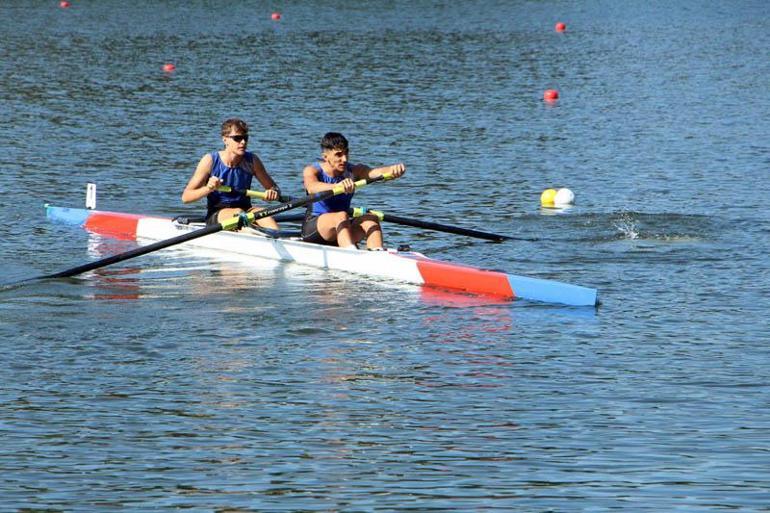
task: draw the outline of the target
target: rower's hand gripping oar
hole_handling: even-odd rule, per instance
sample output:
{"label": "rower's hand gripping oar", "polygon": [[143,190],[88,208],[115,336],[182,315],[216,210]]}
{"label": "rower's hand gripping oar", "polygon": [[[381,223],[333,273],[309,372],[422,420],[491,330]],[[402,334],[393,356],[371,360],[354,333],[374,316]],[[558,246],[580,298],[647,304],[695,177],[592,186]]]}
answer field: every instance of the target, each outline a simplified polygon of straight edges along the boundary
{"label": "rower's hand gripping oar", "polygon": [[[397,224],[445,232],[497,242],[516,239],[513,237],[471,229],[425,221],[405,218],[389,214],[376,210],[370,210],[360,207],[349,209],[349,214],[355,217],[358,217],[367,213],[374,215],[381,221],[392,222]],[[518,239],[521,240],[531,240],[529,239]]]}
{"label": "rower's hand gripping oar", "polygon": [[[59,272],[20,281],[10,285],[17,285],[27,282],[53,278],[69,277],[136,257],[224,230],[235,230],[243,220],[241,216],[235,216],[217,224],[213,225],[175,237],[137,248],[129,251],[91,262]],[[246,219],[250,224],[256,220],[268,217],[296,208],[344,193],[344,188],[337,185],[334,189],[310,195],[270,208],[245,214]],[[393,179],[389,173],[375,178],[356,181],[354,186],[357,190],[371,183]]]}

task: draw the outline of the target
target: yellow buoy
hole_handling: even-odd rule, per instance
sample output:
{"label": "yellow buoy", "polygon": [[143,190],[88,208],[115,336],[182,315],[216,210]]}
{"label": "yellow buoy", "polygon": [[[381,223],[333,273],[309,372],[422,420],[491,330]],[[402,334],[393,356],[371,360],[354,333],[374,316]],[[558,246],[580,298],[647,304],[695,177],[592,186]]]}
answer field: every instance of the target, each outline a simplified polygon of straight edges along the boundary
{"label": "yellow buoy", "polygon": [[542,192],[541,197],[540,196],[541,205],[546,206],[554,206],[554,199],[556,195],[557,191],[554,189],[547,189]]}

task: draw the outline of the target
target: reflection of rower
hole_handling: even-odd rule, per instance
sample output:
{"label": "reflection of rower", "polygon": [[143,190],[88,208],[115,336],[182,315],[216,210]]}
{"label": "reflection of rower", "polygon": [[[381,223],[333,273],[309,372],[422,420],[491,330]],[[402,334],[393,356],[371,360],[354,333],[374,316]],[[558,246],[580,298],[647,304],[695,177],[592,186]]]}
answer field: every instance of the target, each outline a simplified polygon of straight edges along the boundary
{"label": "reflection of rower", "polygon": [[340,185],[346,193],[308,205],[302,229],[304,241],[332,245],[337,245],[343,248],[355,249],[358,242],[366,238],[367,248],[371,250],[383,250],[383,239],[379,219],[374,214],[367,214],[351,219],[348,211],[355,189],[354,182],[358,180],[376,178],[387,173],[396,178],[404,174],[406,169],[403,163],[373,169],[365,165],[348,163],[349,147],[347,139],[341,133],[329,132],[321,139],[322,159],[304,168],[303,175],[304,186],[308,194],[312,194],[332,190]]}

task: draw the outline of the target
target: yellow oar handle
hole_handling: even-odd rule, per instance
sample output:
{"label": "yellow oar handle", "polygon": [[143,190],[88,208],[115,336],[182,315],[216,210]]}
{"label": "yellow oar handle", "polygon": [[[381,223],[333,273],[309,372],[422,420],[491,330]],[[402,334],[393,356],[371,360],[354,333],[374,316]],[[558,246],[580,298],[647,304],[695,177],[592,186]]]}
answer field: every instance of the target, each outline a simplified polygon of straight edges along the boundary
{"label": "yellow oar handle", "polygon": [[[345,192],[344,187],[341,185],[337,185],[332,189],[333,195],[337,195],[344,194]],[[366,180],[361,180],[354,182],[355,190],[357,190],[361,187],[362,187],[367,184]]]}
{"label": "yellow oar handle", "polygon": [[243,212],[239,215],[236,215],[221,222],[222,229],[231,231],[241,227],[245,224],[251,224],[254,220],[254,212],[249,212],[247,213]]}
{"label": "yellow oar handle", "polygon": [[385,215],[383,212],[375,210],[370,210],[365,207],[353,207],[351,215],[354,217],[358,217],[362,216],[366,214],[370,214],[375,216],[381,221],[383,221]]}
{"label": "yellow oar handle", "polygon": [[[266,193],[261,191],[251,190],[242,190],[241,192],[249,197],[253,197],[258,198],[264,200],[266,199]],[[233,188],[229,186],[219,186],[216,190],[220,192],[233,192]]]}
{"label": "yellow oar handle", "polygon": [[[353,182],[356,190],[365,186],[369,183],[367,179],[363,179]],[[335,196],[341,194],[345,193],[344,189],[341,185],[337,185],[331,190]],[[386,181],[394,179],[391,173],[386,173],[377,178],[379,180]]]}

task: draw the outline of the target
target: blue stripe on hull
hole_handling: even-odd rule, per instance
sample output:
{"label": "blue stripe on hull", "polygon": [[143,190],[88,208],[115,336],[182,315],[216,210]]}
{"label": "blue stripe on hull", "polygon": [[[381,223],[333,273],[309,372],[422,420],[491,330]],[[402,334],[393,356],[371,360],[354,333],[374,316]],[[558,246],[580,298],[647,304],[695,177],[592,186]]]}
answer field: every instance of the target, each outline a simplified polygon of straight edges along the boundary
{"label": "blue stripe on hull", "polygon": [[550,303],[557,303],[575,306],[594,306],[598,304],[598,295],[597,290],[585,287],[548,280],[511,275],[507,276],[512,289],[517,297],[522,299]]}
{"label": "blue stripe on hull", "polygon": [[80,225],[84,224],[89,215],[89,211],[84,209],[80,209],[61,207],[57,207],[46,205],[46,215],[48,219],[57,221],[69,224]]}

